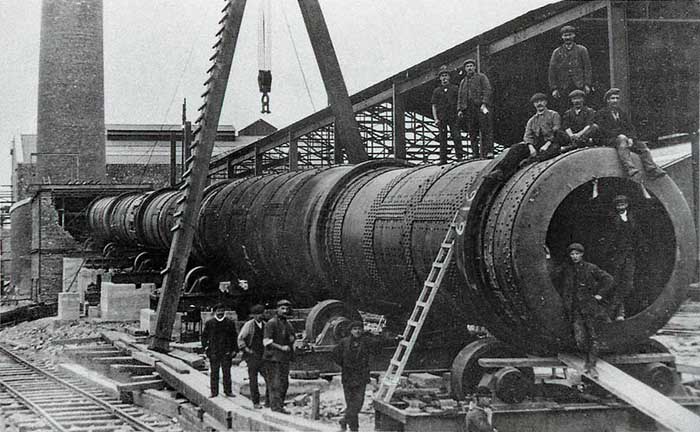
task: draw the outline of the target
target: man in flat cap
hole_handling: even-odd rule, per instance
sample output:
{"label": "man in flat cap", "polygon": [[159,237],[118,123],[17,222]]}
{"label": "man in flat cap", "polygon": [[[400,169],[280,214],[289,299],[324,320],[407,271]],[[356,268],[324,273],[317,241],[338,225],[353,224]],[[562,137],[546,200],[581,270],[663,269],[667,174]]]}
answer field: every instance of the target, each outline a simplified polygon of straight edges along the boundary
{"label": "man in flat cap", "polygon": [[341,377],[346,405],[344,416],[339,422],[342,430],[346,430],[347,426],[352,431],[357,431],[359,426],[358,421],[358,416],[364,402],[366,386],[370,378],[370,370],[369,363],[370,355],[376,351],[376,344],[372,344],[363,334],[364,326],[362,321],[353,321],[350,327],[350,335],[341,339],[333,352],[333,360],[341,367]]}
{"label": "man in flat cap", "polygon": [[[256,409],[261,408],[258,381],[258,375],[263,376],[266,380],[266,384],[269,388],[265,374],[266,370],[263,359],[264,349],[263,341],[265,324],[263,316],[264,310],[264,306],[260,304],[255,304],[250,309],[250,314],[251,318],[242,326],[238,339],[238,347],[243,353],[243,360],[246,361],[248,373],[251,399]],[[266,405],[269,406],[269,390],[266,390],[265,399]]]}
{"label": "man in flat cap", "polygon": [[510,147],[500,163],[487,177],[492,180],[501,181],[508,179],[515,173],[522,162],[526,160],[534,162],[546,160],[559,154],[561,146],[568,142],[568,137],[561,130],[561,119],[559,114],[555,111],[547,109],[547,96],[542,93],[536,93],[530,99],[537,112],[528,120],[525,130],[523,141]]}
{"label": "man in flat cap", "polygon": [[599,110],[594,117],[594,124],[597,129],[597,133],[603,144],[617,149],[619,159],[628,176],[633,179],[637,179],[639,172],[632,160],[630,151],[639,154],[644,169],[648,178],[655,179],[666,175],[665,171],[656,165],[646,144],[642,141],[637,140],[634,126],[628,113],[620,107],[621,99],[621,91],[617,88],[611,88],[604,95],[607,106]]}
{"label": "man in flat cap", "polygon": [[220,369],[223,377],[223,386],[225,395],[233,398],[231,374],[232,359],[238,353],[236,327],[233,320],[225,316],[225,310],[223,305],[218,304],[213,307],[214,316],[205,323],[201,336],[201,344],[209,360],[210,368],[210,397],[214,398],[218,396],[219,386],[219,373]]}
{"label": "man in flat cap", "polygon": [[[585,249],[581,243],[571,243],[567,248],[568,259],[567,263],[552,270],[552,279],[561,296],[564,309],[572,323],[574,338],[578,349],[587,354],[586,370],[590,371],[595,365],[595,358],[598,354],[599,348],[597,341],[598,328],[600,324],[610,322],[607,310],[603,303],[608,296],[613,284],[613,277],[609,274],[594,264],[587,262],[583,259]],[[547,259],[552,258],[547,250]]]}
{"label": "man in flat cap", "polygon": [[585,92],[577,89],[570,92],[568,96],[572,106],[562,115],[562,128],[569,138],[571,143],[561,149],[566,151],[589,145],[590,138],[594,133],[596,129],[593,123],[596,111],[585,105]]}
{"label": "man in flat cap", "polygon": [[553,51],[549,64],[548,76],[550,88],[555,101],[563,110],[566,105],[565,98],[572,90],[577,89],[583,90],[587,94],[591,92],[592,78],[592,69],[588,51],[586,47],[575,43],[575,28],[570,25],[565,25],[560,29],[560,33],[563,43]]}
{"label": "man in flat cap", "polygon": [[432,94],[431,101],[432,113],[439,131],[438,137],[440,146],[439,151],[441,164],[446,164],[448,151],[447,146],[447,132],[449,127],[450,134],[455,146],[455,152],[457,159],[462,159],[463,153],[461,134],[457,113],[458,86],[450,82],[450,72],[445,65],[440,67],[439,74],[440,86],[435,88]]}
{"label": "man in flat cap", "polygon": [[295,331],[287,318],[291,313],[291,301],[282,299],[278,301],[276,315],[265,324],[263,340],[264,350],[264,358],[267,368],[266,379],[269,379],[267,392],[269,396],[272,411],[289,414],[284,408],[284,404],[289,382],[289,366],[294,354]]}
{"label": "man in flat cap", "polygon": [[602,240],[607,248],[607,258],[610,265],[610,269],[615,279],[615,284],[613,296],[610,306],[610,312],[617,322],[626,319],[625,302],[634,289],[634,277],[636,269],[636,253],[642,248],[640,231],[635,217],[629,208],[629,198],[624,195],[618,195],[613,198],[614,211]]}
{"label": "man in flat cap", "polygon": [[489,80],[485,74],[476,71],[476,61],[468,58],[464,63],[465,75],[459,86],[458,103],[459,116],[462,122],[463,129],[468,132],[473,158],[494,158],[492,123],[492,111],[491,106],[492,88]]}

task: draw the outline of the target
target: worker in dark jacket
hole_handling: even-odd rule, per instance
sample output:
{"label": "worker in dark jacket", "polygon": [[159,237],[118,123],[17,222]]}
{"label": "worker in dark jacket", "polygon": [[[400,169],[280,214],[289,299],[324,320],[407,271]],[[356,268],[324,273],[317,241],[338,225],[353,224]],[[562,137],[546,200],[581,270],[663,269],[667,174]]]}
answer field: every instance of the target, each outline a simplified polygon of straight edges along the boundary
{"label": "worker in dark jacket", "polygon": [[591,136],[595,133],[596,128],[593,123],[596,111],[585,105],[585,92],[577,89],[570,92],[568,96],[571,102],[572,107],[565,112],[562,116],[562,130],[566,133],[570,140],[568,144],[562,147],[562,151],[566,151],[590,145]]}
{"label": "worker in dark jacket", "polygon": [[614,294],[610,306],[610,311],[617,321],[622,321],[626,318],[625,302],[634,289],[634,277],[636,269],[636,253],[641,247],[640,241],[641,237],[636,219],[629,209],[629,199],[624,195],[617,195],[613,200],[615,211],[609,222],[607,231],[602,240],[608,249],[607,257],[610,264],[610,269],[615,279],[615,285]]}
{"label": "worker in dark jacket", "polygon": [[490,406],[492,397],[491,391],[487,388],[479,387],[476,393],[470,402],[466,417],[466,432],[498,432],[492,423],[493,412]]}
{"label": "worker in dark jacket", "polygon": [[666,172],[656,165],[646,144],[636,139],[636,133],[629,114],[620,107],[621,91],[617,88],[611,88],[605,94],[606,107],[599,110],[594,118],[594,122],[603,145],[616,148],[620,161],[629,178],[636,178],[639,171],[634,164],[631,157],[630,151],[639,154],[646,174],[653,179],[666,175]]}
{"label": "worker in dark jacket", "polygon": [[266,323],[263,336],[264,354],[263,359],[265,360],[267,370],[266,375],[270,404],[273,411],[289,414],[284,408],[284,404],[289,382],[289,366],[294,354],[295,331],[287,318],[291,313],[291,302],[287,300],[279,300],[277,304],[277,311],[275,316]]}
{"label": "worker in dark jacket", "polygon": [[340,421],[341,429],[345,430],[347,426],[352,431],[358,431],[358,415],[363,405],[366,386],[370,378],[369,357],[373,348],[363,335],[363,322],[356,321],[351,324],[350,335],[340,340],[333,352],[334,361],[341,367],[341,377],[346,405],[344,417]]}
{"label": "worker in dark jacket", "polygon": [[210,397],[217,397],[219,388],[219,370],[222,370],[224,392],[226,396],[233,397],[232,389],[231,372],[232,359],[238,353],[237,344],[237,333],[234,321],[226,317],[224,307],[218,303],[213,309],[214,317],[208,320],[205,324],[202,333],[201,340],[202,346],[209,360],[210,366]]}
{"label": "worker in dark jacket", "polygon": [[436,87],[433,91],[431,99],[432,114],[439,132],[438,138],[440,147],[439,152],[441,164],[446,164],[448,151],[447,144],[447,134],[448,128],[455,147],[455,155],[458,160],[463,159],[463,152],[460,128],[458,123],[457,108],[458,87],[454,84],[450,83],[450,73],[446,66],[441,66],[439,73],[440,86]]}
{"label": "worker in dark jacket", "polygon": [[534,115],[527,122],[522,142],[511,146],[494,171],[489,174],[486,178],[497,181],[505,181],[515,173],[521,164],[546,160],[559,154],[561,147],[570,141],[561,128],[561,117],[557,112],[547,108],[547,96],[542,93],[536,93],[529,99],[536,111]]}
{"label": "worker in dark jacket", "polygon": [[465,131],[468,132],[473,158],[494,158],[492,123],[492,109],[491,105],[492,89],[490,82],[485,74],[476,71],[476,61],[468,58],[463,64],[465,72],[464,77],[460,84],[457,103],[460,117]]}
{"label": "worker in dark jacket", "polygon": [[594,264],[584,261],[583,257],[585,250],[581,243],[573,243],[568,246],[567,251],[569,258],[568,263],[552,270],[552,279],[559,290],[563,303],[564,309],[572,323],[575,341],[578,348],[583,352],[587,353],[586,370],[591,371],[595,364],[595,358],[598,353],[597,330],[600,322],[611,322],[603,302],[609,298],[609,294],[613,284],[613,277],[609,274]]}
{"label": "worker in dark jacket", "polygon": [[[264,374],[266,370],[263,359],[264,349],[263,342],[265,323],[263,318],[264,306],[259,304],[251,306],[250,312],[251,318],[243,326],[238,337],[238,347],[243,353],[243,358],[246,362],[248,371],[251,398],[255,409],[261,408],[258,381],[258,375],[260,375],[268,381]],[[269,405],[269,391],[266,390],[265,399],[267,407]]]}
{"label": "worker in dark jacket", "polygon": [[592,69],[588,51],[586,47],[575,43],[576,30],[573,26],[565,25],[560,29],[560,33],[563,43],[553,51],[549,64],[548,73],[549,83],[553,98],[558,106],[563,110],[566,105],[566,97],[571,91],[576,89],[583,90],[585,94],[589,94],[591,90],[592,80]]}

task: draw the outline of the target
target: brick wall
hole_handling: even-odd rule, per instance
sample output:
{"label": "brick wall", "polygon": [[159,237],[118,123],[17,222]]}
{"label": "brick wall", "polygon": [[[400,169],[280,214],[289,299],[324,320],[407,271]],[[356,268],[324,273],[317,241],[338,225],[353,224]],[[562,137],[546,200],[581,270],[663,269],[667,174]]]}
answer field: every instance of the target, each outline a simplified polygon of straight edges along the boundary
{"label": "brick wall", "polygon": [[56,301],[58,293],[62,291],[63,277],[63,257],[69,255],[82,255],[82,246],[66,231],[59,224],[59,215],[54,206],[51,191],[39,191],[32,203],[32,251],[31,255],[32,265],[32,279],[37,282],[36,292],[39,301]]}
{"label": "brick wall", "polygon": [[105,173],[104,77],[103,54],[103,0],[43,0],[41,24],[37,135],[37,170],[38,180],[43,183],[64,184],[73,179],[104,181]]}
{"label": "brick wall", "polygon": [[31,203],[28,202],[14,206],[11,213],[11,222],[12,230],[11,234],[12,252],[11,275],[12,283],[15,287],[15,293],[20,297],[28,297],[31,293],[31,258],[30,254],[31,244],[32,225],[31,214]]}

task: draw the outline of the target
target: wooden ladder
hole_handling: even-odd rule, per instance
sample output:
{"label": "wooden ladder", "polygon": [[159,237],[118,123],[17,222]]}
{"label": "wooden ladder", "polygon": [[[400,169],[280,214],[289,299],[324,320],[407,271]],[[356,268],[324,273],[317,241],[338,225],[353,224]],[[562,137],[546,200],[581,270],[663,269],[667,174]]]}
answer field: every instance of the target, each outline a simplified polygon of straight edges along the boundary
{"label": "wooden ladder", "polygon": [[374,399],[389,403],[395,391],[423,325],[448,268],[453,256],[453,248],[457,234],[456,215],[450,224],[447,233],[441,245],[428,276],[425,281],[421,292],[405,327],[402,337],[391,360]]}

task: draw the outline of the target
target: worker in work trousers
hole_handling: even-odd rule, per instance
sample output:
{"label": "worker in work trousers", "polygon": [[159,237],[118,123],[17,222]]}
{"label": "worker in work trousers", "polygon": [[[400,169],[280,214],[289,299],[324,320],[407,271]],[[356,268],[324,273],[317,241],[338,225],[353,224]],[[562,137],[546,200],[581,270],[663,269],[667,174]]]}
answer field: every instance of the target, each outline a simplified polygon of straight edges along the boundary
{"label": "worker in work trousers", "polygon": [[585,367],[587,371],[591,371],[595,364],[595,358],[598,354],[599,348],[597,339],[598,327],[601,323],[611,322],[604,301],[608,299],[613,282],[612,276],[594,264],[584,261],[583,257],[585,250],[583,245],[579,243],[573,243],[568,246],[567,251],[569,257],[568,262],[553,271],[552,279],[558,288],[562,298],[564,308],[572,324],[574,337],[578,350],[588,354]]}
{"label": "worker in work trousers", "polygon": [[359,426],[358,415],[363,405],[366,386],[370,379],[369,358],[374,349],[372,344],[363,335],[364,327],[362,321],[356,321],[351,324],[350,335],[340,340],[333,352],[333,359],[341,368],[341,376],[346,406],[344,417],[339,421],[342,431],[349,427],[351,431],[357,431]]}
{"label": "worker in work trousers", "polygon": [[232,359],[237,353],[237,333],[234,321],[226,317],[224,307],[218,303],[214,308],[214,317],[210,319],[205,323],[201,338],[202,347],[205,351],[210,363],[210,397],[217,397],[219,388],[219,370],[222,370],[224,392],[226,396],[233,397],[232,389],[231,372]]}
{"label": "worker in work trousers", "polygon": [[615,286],[613,298],[610,307],[610,313],[618,322],[626,318],[625,302],[634,289],[634,278],[636,267],[636,253],[641,248],[640,241],[640,233],[634,216],[629,210],[629,201],[625,195],[617,195],[613,200],[615,212],[610,221],[607,232],[602,240],[608,247],[608,261],[615,280]]}
{"label": "worker in work trousers", "polygon": [[440,86],[436,87],[433,92],[431,98],[431,106],[434,119],[438,128],[439,150],[440,164],[446,164],[448,151],[447,144],[447,136],[448,128],[455,147],[455,152],[457,160],[461,160],[463,156],[463,152],[461,136],[457,113],[457,101],[458,87],[450,82],[450,73],[446,66],[442,65],[439,71]]}
{"label": "worker in work trousers", "polygon": [[536,111],[534,115],[527,122],[522,142],[511,146],[496,168],[485,178],[496,181],[504,181],[511,177],[522,165],[546,160],[559,154],[562,146],[570,141],[567,135],[561,129],[561,117],[557,112],[547,108],[547,96],[542,93],[536,93],[529,99]]}
{"label": "worker in work trousers", "polygon": [[[258,375],[262,375],[266,382],[266,386],[268,380],[265,376],[265,369],[263,357],[264,351],[263,340],[265,324],[263,317],[264,309],[263,305],[257,304],[252,306],[250,310],[251,318],[243,326],[238,337],[238,347],[243,353],[243,358],[246,362],[248,371],[251,398],[255,409],[261,408],[258,381]],[[269,390],[266,390],[265,399],[265,404],[269,407]]]}
{"label": "worker in work trousers", "polygon": [[631,157],[631,151],[639,154],[642,164],[647,176],[652,180],[666,175],[665,171],[656,165],[646,144],[642,141],[637,140],[634,126],[628,113],[620,107],[621,99],[621,91],[617,88],[611,88],[605,94],[606,107],[599,110],[594,117],[594,123],[603,145],[616,148],[619,160],[630,179],[637,180],[639,171],[634,164]]}
{"label": "worker in work trousers", "polygon": [[289,414],[284,408],[284,404],[289,382],[289,366],[294,354],[295,331],[287,318],[291,312],[291,302],[287,300],[279,300],[277,304],[276,315],[265,324],[263,341],[264,349],[264,358],[267,370],[266,375],[270,404],[273,411]]}
{"label": "worker in work trousers", "polygon": [[562,45],[554,50],[550,59],[548,71],[549,83],[556,107],[564,111],[567,104],[566,97],[573,90],[582,90],[587,95],[591,92],[592,80],[592,68],[588,51],[585,46],[575,43],[576,30],[573,26],[565,25],[560,30]]}
{"label": "worker in work trousers", "polygon": [[494,158],[491,103],[492,88],[489,80],[485,74],[476,71],[476,61],[468,58],[464,63],[465,75],[459,87],[458,100],[458,115],[469,137],[472,153],[472,158]]}
{"label": "worker in work trousers", "polygon": [[466,416],[466,432],[498,432],[492,423],[493,412],[490,406],[492,397],[491,391],[487,388],[479,387],[469,404],[469,407]]}

